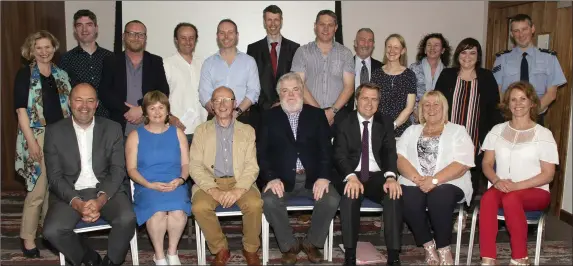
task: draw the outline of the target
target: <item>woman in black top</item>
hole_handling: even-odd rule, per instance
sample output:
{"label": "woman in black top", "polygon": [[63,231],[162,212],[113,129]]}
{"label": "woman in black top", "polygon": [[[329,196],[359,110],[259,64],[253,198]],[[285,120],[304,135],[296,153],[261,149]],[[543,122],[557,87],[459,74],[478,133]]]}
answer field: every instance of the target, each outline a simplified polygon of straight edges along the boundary
{"label": "woman in black top", "polygon": [[406,67],[407,61],[405,38],[398,34],[392,34],[385,39],[385,52],[383,61],[384,65],[382,68],[372,73],[372,82],[381,87],[381,97],[378,110],[382,114],[390,116],[394,121],[395,134],[398,138],[411,123],[409,118],[414,109],[416,94],[416,77],[414,72]]}
{"label": "woman in black top", "polygon": [[449,118],[450,116],[450,122],[465,126],[473,142],[476,161],[476,167],[472,169],[473,197],[480,192],[480,188],[484,188],[485,184],[481,174],[481,159],[478,155],[481,146],[486,135],[491,129],[495,125],[501,121],[501,115],[497,107],[500,99],[498,86],[493,74],[490,70],[482,68],[482,53],[481,46],[478,41],[472,38],[467,38],[462,40],[455,50],[452,63],[453,67],[444,69],[441,73],[436,83],[435,89],[443,93],[447,100],[450,107]]}
{"label": "woman in black top", "polygon": [[52,62],[53,56],[59,45],[58,40],[49,32],[42,30],[28,36],[21,48],[22,56],[31,62],[19,70],[16,76],[14,91],[14,102],[19,125],[16,143],[16,157],[15,166],[17,173],[25,179],[28,192],[24,204],[20,234],[22,241],[22,250],[25,257],[32,258],[39,257],[39,251],[35,245],[36,232],[41,215],[43,220],[47,211],[48,202],[47,198],[48,184],[43,155],[44,134],[45,126],[56,122],[70,115],[68,97],[71,87],[67,73],[56,66]]}

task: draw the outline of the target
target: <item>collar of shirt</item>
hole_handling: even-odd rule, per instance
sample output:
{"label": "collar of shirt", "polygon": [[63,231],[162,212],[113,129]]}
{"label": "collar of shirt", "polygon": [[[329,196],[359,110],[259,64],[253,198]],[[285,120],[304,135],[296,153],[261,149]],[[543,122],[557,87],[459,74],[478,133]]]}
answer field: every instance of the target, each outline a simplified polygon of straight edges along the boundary
{"label": "collar of shirt", "polygon": [[280,46],[282,42],[282,35],[279,35],[279,38],[276,40],[271,39],[271,37],[267,35],[267,37],[266,37],[269,47],[271,47],[271,43],[273,42],[277,42],[278,43],[277,46]]}
{"label": "collar of shirt", "polygon": [[[238,57],[243,54],[246,54],[244,53],[237,48],[236,49],[236,57]],[[222,57],[220,53],[220,50],[218,50],[215,55],[219,58],[222,59]]]}
{"label": "collar of shirt", "polygon": [[365,119],[361,114],[357,112],[357,114],[358,120],[361,126],[364,121],[369,121],[369,127],[370,129],[373,122],[373,116],[368,119]]}
{"label": "collar of shirt", "polygon": [[[332,44],[332,48],[329,53],[329,54],[333,51],[338,48],[339,43],[337,43],[333,38]],[[316,49],[320,51],[322,54],[322,52],[319,46],[318,47],[318,43],[316,40],[312,42],[312,44],[314,47],[314,49]]]}
{"label": "collar of shirt", "polygon": [[76,123],[76,122],[72,115],[73,126],[75,130],[88,131],[93,129],[95,124],[95,118],[96,117],[92,118],[92,121],[88,127],[88,128],[85,129],[80,126],[80,125]]}
{"label": "collar of shirt", "polygon": [[141,68],[143,64],[143,58],[137,66],[134,66],[131,60],[127,54],[126,52],[125,56],[126,64],[126,68],[127,66],[129,70],[130,69],[137,70]]}
{"label": "collar of shirt", "polygon": [[365,61],[366,66],[369,67],[371,63],[371,58],[369,55],[366,59],[362,59],[358,56],[355,56],[355,65],[359,68],[361,68],[362,64],[362,61]]}
{"label": "collar of shirt", "polygon": [[195,53],[193,53],[193,57],[191,63],[188,63],[186,59],[178,52],[176,52],[176,56],[179,60],[187,65],[192,66],[196,65],[194,64],[199,60],[196,60]]}
{"label": "collar of shirt", "polygon": [[219,124],[219,121],[215,118],[213,118],[215,123],[215,125],[216,127],[224,130],[229,129],[234,129],[234,125],[235,119],[232,119],[230,124],[226,127],[223,126]]}
{"label": "collar of shirt", "polygon": [[[531,45],[524,51],[528,54],[527,55],[526,57],[534,57],[535,53],[537,49],[535,46]],[[521,60],[523,52],[519,46],[515,46],[512,51],[519,60]]]}
{"label": "collar of shirt", "polygon": [[299,116],[302,110],[302,107],[301,110],[295,112],[289,113],[287,110],[283,109],[282,109],[285,113],[289,119],[294,118]]}

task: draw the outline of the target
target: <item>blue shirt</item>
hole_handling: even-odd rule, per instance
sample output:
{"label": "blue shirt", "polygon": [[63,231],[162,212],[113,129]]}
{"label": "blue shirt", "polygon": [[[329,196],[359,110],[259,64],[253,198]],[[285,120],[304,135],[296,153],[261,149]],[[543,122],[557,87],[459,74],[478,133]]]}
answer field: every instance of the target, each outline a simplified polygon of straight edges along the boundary
{"label": "blue shirt", "polygon": [[205,60],[201,69],[201,75],[199,85],[199,100],[204,107],[211,98],[212,94],[215,89],[221,86],[227,87],[233,90],[238,105],[246,98],[250,100],[253,104],[257,102],[260,94],[260,85],[257,66],[255,60],[250,56],[237,50],[237,54],[233,62],[229,65],[221,56],[219,51]]}
{"label": "blue shirt", "polygon": [[[529,81],[534,87],[539,97],[542,97],[546,92],[548,87],[562,85],[566,83],[566,79],[555,53],[551,51],[530,46],[525,52],[527,52],[526,58],[528,62],[529,70]],[[496,80],[502,89],[502,94],[506,91],[508,86],[512,83],[520,80],[520,71],[523,51],[517,46],[512,49],[498,54],[495,61],[493,71]]]}

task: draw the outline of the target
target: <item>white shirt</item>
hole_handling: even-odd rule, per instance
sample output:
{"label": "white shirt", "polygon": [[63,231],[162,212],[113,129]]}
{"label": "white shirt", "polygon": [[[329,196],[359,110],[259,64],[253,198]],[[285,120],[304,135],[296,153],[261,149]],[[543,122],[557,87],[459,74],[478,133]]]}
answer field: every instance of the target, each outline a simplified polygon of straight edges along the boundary
{"label": "white shirt", "polygon": [[356,56],[355,57],[355,90],[357,89],[360,84],[360,75],[362,67],[362,61],[364,61],[368,71],[368,79],[370,82],[371,78],[371,58],[370,56],[365,59],[361,59],[360,57]]}
{"label": "white shirt", "polygon": [[72,118],[74,130],[75,130],[80,155],[81,167],[81,171],[77,180],[74,185],[75,190],[81,190],[89,188],[96,188],[96,186],[99,182],[94,173],[92,165],[92,156],[93,134],[95,119],[93,119],[91,125],[86,129],[84,129],[73,120]]}
{"label": "white shirt", "polygon": [[[378,172],[382,170],[375,159],[372,148],[372,129],[373,117],[367,120],[365,119],[357,112],[357,114],[360,130],[362,140],[362,135],[364,128],[363,121],[369,121],[368,126],[368,132],[369,136],[368,137],[369,141],[368,145],[369,145],[368,149],[369,163],[369,172]],[[361,169],[362,158],[361,157],[355,171],[360,173]],[[384,177],[392,176],[396,177],[396,174],[390,171],[389,171],[384,174]],[[354,172],[345,177],[344,182],[346,182],[349,176],[354,175]]]}
{"label": "white shirt", "polygon": [[191,65],[177,52],[173,55],[163,60],[166,76],[170,90],[170,95],[169,97],[171,114],[179,118],[183,125],[186,127],[185,134],[193,134],[196,127],[207,120],[207,112],[202,106],[199,100],[199,82],[203,60],[194,56]]}

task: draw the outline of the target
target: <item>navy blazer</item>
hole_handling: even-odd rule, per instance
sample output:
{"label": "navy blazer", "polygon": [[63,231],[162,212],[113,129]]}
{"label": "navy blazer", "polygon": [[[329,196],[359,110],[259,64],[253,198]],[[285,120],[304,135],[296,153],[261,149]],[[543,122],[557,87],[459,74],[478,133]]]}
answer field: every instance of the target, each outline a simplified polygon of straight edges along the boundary
{"label": "navy blazer", "polygon": [[257,138],[257,156],[260,169],[260,177],[265,183],[277,178],[281,179],[287,192],[292,191],[295,183],[296,169],[296,160],[299,158],[306,172],[306,188],[311,189],[318,178],[324,178],[330,180],[336,180],[332,175],[331,157],[332,147],[330,135],[330,128],[323,109],[304,104],[299,117],[296,141],[290,125],[287,114],[278,106],[264,112]]}
{"label": "navy blazer", "polygon": [[[125,51],[116,54],[105,59],[103,64],[102,79],[99,90],[99,98],[104,107],[110,111],[110,119],[117,122],[122,126],[122,130],[125,131],[126,121],[123,115],[130,109],[124,104],[127,99],[127,81],[126,58]],[[146,51],[144,51],[142,62],[142,97],[149,91],[158,90],[169,96],[169,89],[163,64],[162,58]],[[138,99],[138,105],[142,105],[142,99]]]}

